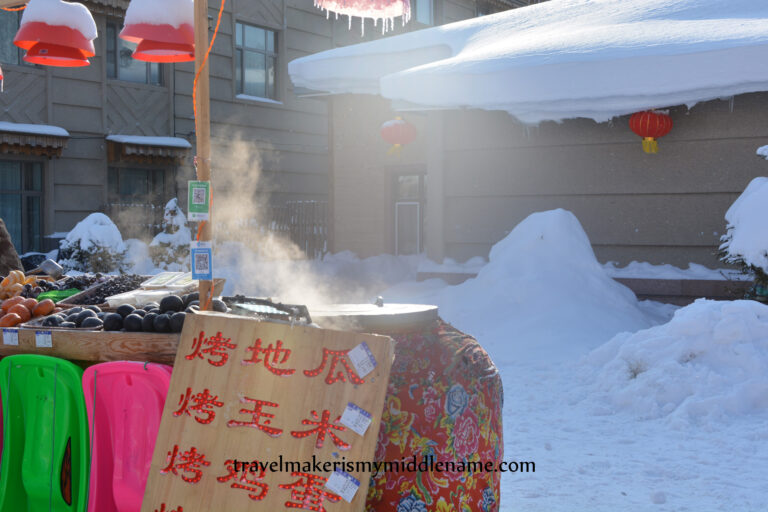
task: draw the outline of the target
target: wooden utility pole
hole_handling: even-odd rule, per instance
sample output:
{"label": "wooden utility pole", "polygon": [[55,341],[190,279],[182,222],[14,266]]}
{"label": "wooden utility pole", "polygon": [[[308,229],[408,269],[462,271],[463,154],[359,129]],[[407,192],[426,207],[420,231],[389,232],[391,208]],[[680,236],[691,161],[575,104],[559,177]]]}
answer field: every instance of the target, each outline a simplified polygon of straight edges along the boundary
{"label": "wooden utility pole", "polygon": [[[211,177],[210,108],[210,82],[208,69],[202,69],[209,43],[208,34],[208,0],[194,0],[195,15],[194,19],[195,27],[195,76],[198,76],[195,104],[196,112],[195,128],[196,138],[197,181],[210,181]],[[211,293],[212,281],[199,281],[199,298],[201,310],[207,309],[208,298]],[[211,208],[209,220],[204,223],[201,231],[199,241],[203,242],[212,240],[213,204]]]}

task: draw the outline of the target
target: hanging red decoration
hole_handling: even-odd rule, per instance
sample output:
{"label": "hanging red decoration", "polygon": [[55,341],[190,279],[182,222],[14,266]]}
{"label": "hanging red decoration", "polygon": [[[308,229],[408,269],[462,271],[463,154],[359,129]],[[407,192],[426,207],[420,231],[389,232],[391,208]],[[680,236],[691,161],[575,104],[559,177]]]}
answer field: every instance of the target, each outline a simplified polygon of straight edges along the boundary
{"label": "hanging red decoration", "polygon": [[93,42],[97,35],[97,29],[92,16],[86,7],[81,4],[65,2],[58,0],[31,0],[24,11],[19,30],[14,39],[14,44],[28,51],[23,60],[30,63],[61,67],[77,67],[90,65],[88,59],[96,54]]}
{"label": "hanging red decoration", "polygon": [[646,153],[653,154],[658,153],[658,144],[656,139],[664,136],[670,132],[673,126],[672,118],[665,113],[654,111],[644,111],[632,115],[629,121],[629,126],[634,133],[643,138],[643,148]]}
{"label": "hanging red decoration", "polygon": [[160,7],[155,0],[132,0],[126,12],[125,25],[119,36],[123,39],[138,45],[133,54],[133,58],[144,61],[164,63],[185,62],[194,61],[194,0],[169,0]]}
{"label": "hanging red decoration", "polygon": [[387,154],[400,153],[402,146],[412,143],[417,138],[417,131],[415,126],[399,117],[394,118],[396,119],[385,122],[381,127],[381,137],[392,146]]}
{"label": "hanging red decoration", "polygon": [[392,27],[394,18],[402,17],[403,26],[410,18],[411,11],[410,4],[410,0],[315,0],[315,6],[330,13],[334,12],[338,18],[339,15],[346,15],[350,17],[350,28],[351,26],[351,17],[355,16],[363,18],[371,18],[376,21],[382,19],[382,29],[385,33],[387,29]]}

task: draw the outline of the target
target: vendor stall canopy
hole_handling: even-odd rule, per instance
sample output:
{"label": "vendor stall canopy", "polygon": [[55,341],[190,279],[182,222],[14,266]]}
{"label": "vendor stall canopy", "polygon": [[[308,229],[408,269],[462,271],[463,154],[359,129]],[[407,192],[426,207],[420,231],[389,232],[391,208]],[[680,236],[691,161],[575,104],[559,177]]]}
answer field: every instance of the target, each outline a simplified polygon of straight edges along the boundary
{"label": "vendor stall canopy", "polygon": [[[91,13],[84,5],[60,0],[31,0],[24,9],[19,30],[14,40],[15,45],[27,51],[23,61],[47,66],[70,67],[89,66],[88,58],[95,56],[94,40],[97,36],[97,28]],[[186,62],[194,60],[194,0],[166,0],[160,3],[155,0],[133,0],[127,9],[124,27],[120,34],[121,38],[138,45],[132,56],[136,59],[151,62]]]}
{"label": "vendor stall canopy", "polygon": [[338,48],[293,60],[288,67],[294,86],[329,93],[378,94],[393,101],[395,109],[410,110],[471,108],[506,111],[526,123],[582,117],[604,122],[616,116],[677,105],[692,105],[698,102],[750,92],[768,91],[768,2],[761,0],[555,0],[352,46]]}

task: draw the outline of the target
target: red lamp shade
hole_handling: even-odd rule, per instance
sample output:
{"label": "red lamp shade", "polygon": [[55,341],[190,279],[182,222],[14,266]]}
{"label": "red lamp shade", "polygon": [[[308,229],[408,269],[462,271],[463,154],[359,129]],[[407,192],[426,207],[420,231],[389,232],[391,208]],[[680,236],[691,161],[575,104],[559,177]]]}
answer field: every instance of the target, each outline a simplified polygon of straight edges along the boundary
{"label": "red lamp shade", "polygon": [[138,45],[133,54],[133,58],[143,61],[163,63],[184,62],[193,61],[195,57],[194,45],[163,42],[159,42],[154,40],[144,39]]}
{"label": "red lamp shade", "polygon": [[24,12],[20,28],[14,39],[14,44],[28,51],[23,60],[31,63],[62,67],[77,67],[89,65],[88,58],[96,55],[93,41],[97,34],[95,22],[87,8],[80,4],[51,0],[31,0]]}
{"label": "red lamp shade", "polygon": [[144,23],[126,24],[120,34],[121,39],[139,44],[133,55],[135,59],[152,62],[185,62],[194,61],[194,29],[192,25],[186,23],[177,27],[167,24],[159,25]]}
{"label": "red lamp shade", "polygon": [[633,114],[629,121],[630,128],[634,133],[643,138],[643,148],[645,152],[654,154],[658,152],[658,144],[656,139],[664,136],[670,132],[673,126],[672,120],[668,114],[652,111],[646,111]]}
{"label": "red lamp shade", "polygon": [[394,145],[405,145],[413,142],[417,136],[417,130],[412,124],[398,117],[393,120],[385,122],[381,127],[381,137],[387,142]]}
{"label": "red lamp shade", "polygon": [[194,0],[165,0],[161,2],[154,0],[132,0],[126,12],[124,29],[119,34],[120,38],[138,45],[133,54],[134,58],[138,60],[163,63],[184,62],[194,61],[195,34],[194,29]]}
{"label": "red lamp shade", "polygon": [[410,0],[315,0],[315,7],[342,15],[364,17],[377,19],[384,18],[394,18],[400,16],[410,17]]}

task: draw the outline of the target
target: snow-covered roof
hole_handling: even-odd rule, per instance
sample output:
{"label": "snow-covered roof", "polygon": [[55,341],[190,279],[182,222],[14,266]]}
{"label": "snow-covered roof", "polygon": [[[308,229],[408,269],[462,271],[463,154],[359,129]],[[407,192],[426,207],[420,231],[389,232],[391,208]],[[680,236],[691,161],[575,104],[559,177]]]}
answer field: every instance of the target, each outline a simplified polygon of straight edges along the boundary
{"label": "snow-covered roof", "polygon": [[137,136],[131,135],[107,135],[106,140],[118,143],[127,144],[151,146],[157,146],[191,149],[191,144],[186,140],[182,138],[172,137]]}
{"label": "snow-covered roof", "polygon": [[640,110],[702,101],[768,89],[768,2],[761,0],[597,0],[552,0],[552,1],[299,58],[289,63],[289,71],[295,86],[333,93],[355,93],[376,94],[414,108],[475,108],[507,111],[526,122],[584,117],[599,121]]}
{"label": "snow-covered roof", "polygon": [[50,136],[65,137],[69,137],[69,132],[65,129],[57,126],[37,124],[28,124],[0,121],[0,132],[8,132]]}

